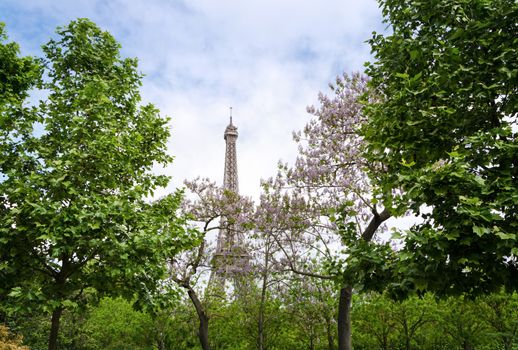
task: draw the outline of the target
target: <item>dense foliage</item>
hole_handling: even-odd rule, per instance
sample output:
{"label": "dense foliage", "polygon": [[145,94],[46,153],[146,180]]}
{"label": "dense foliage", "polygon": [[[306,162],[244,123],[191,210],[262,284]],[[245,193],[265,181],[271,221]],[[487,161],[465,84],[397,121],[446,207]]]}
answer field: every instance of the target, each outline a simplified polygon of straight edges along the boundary
{"label": "dense foliage", "polygon": [[371,161],[383,164],[387,172],[372,173],[372,178],[381,185],[384,202],[400,215],[406,210],[424,219],[405,235],[405,249],[400,255],[406,287],[433,290],[443,293],[483,293],[497,289],[502,285],[516,290],[518,278],[517,242],[518,182],[517,103],[518,81],[518,4],[511,0],[460,0],[414,1],[387,0],[381,2],[384,18],[392,30],[388,35],[375,34],[370,42],[375,60],[367,66],[367,74],[372,78],[371,86],[380,96],[379,100],[366,102],[365,111],[369,121],[363,132],[368,143],[367,156]]}
{"label": "dense foliage", "polygon": [[[1,300],[8,299],[2,306],[7,313],[40,310],[53,313],[48,349],[55,349],[60,317],[64,309],[74,307],[100,295],[121,295],[130,298],[137,294],[153,293],[166,270],[165,260],[189,244],[189,238],[184,233],[183,222],[176,213],[181,199],[181,191],[151,203],[147,199],[156,188],[167,185],[168,177],[155,175],[150,171],[155,164],[168,164],[172,160],[165,149],[169,134],[166,118],[162,118],[152,104],[140,106],[141,75],[136,71],[136,59],[120,59],[119,45],[112,36],[87,20],[81,19],[57,30],[58,38],[43,46],[45,57],[40,61],[46,78],[38,82],[39,87],[48,93],[47,97],[30,110],[20,107],[30,85],[23,80],[30,76],[30,59],[18,59],[13,53],[7,58],[23,69],[10,72],[21,76],[16,79],[12,77],[2,82],[2,91],[8,98],[1,115],[2,127],[0,170],[2,177],[0,184],[0,247],[2,254],[0,276]],[[8,43],[1,53],[15,51]]]}
{"label": "dense foliage", "polygon": [[[19,48],[17,44],[12,42],[6,42],[7,38],[3,23],[0,23],[0,151],[2,155],[0,159],[0,169],[7,169],[18,157],[18,148],[16,140],[28,136],[23,120],[20,116],[34,114],[31,110],[25,107],[23,103],[28,95],[28,90],[36,85],[39,80],[40,68],[36,61],[30,57],[19,57]],[[0,302],[5,299],[12,286],[10,282],[14,277],[18,276],[23,272],[10,269],[7,262],[10,258],[8,250],[0,248]],[[3,234],[0,237],[0,247],[7,242]],[[0,212],[2,216],[6,209],[2,204]],[[2,171],[1,181],[5,176]]]}
{"label": "dense foliage", "polygon": [[[450,349],[513,350],[518,343],[518,294],[495,293],[472,300],[455,297],[439,300],[428,294],[422,298],[414,297],[404,301],[395,301],[380,294],[366,294],[355,296],[353,301],[352,338],[355,349],[386,349],[445,350]],[[107,298],[95,307],[91,307],[84,313],[65,313],[63,317],[63,329],[68,332],[62,342],[62,349],[73,350],[166,349],[191,350],[200,349],[196,331],[197,325],[195,312],[189,300],[183,300],[165,311],[168,316],[157,319],[151,314],[135,311],[131,307],[131,303],[123,300]],[[319,300],[329,303],[331,310],[336,309],[335,298],[330,294],[327,299],[322,299],[317,290],[300,295],[300,289],[294,289],[287,293],[273,293],[267,304],[267,349],[286,350],[298,349],[327,350],[336,349],[336,338],[330,343],[325,318],[320,316],[323,310]],[[215,349],[251,350],[257,348],[257,332],[254,308],[258,306],[257,302],[244,307],[241,301],[212,301],[211,346]],[[43,327],[38,327],[38,321],[44,321],[36,316],[32,323],[18,329],[19,334],[33,333],[30,339],[24,336],[25,344],[46,344],[46,335]],[[156,333],[158,328],[164,331],[160,334]]]}

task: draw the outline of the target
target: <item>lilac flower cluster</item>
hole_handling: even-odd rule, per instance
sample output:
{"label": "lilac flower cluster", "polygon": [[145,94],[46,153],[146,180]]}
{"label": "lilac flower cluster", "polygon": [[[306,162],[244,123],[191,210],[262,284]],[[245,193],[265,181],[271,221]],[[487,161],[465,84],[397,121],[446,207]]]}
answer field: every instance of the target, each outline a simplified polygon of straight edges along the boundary
{"label": "lilac flower cluster", "polygon": [[365,143],[358,130],[366,121],[360,100],[373,98],[367,89],[367,78],[359,73],[350,75],[346,74],[336,79],[335,83],[330,85],[331,96],[319,94],[319,107],[309,106],[307,111],[314,116],[307,124],[302,131],[294,132],[293,138],[298,144],[299,153],[294,164],[279,163],[277,176],[262,181],[263,191],[255,214],[256,229],[274,236],[275,240],[286,256],[286,262],[292,270],[300,271],[317,257],[332,260],[343,258],[340,253],[341,242],[338,233],[338,225],[344,222],[353,222],[359,238],[377,209],[372,192],[372,187],[366,172],[372,165],[367,163],[361,152]]}

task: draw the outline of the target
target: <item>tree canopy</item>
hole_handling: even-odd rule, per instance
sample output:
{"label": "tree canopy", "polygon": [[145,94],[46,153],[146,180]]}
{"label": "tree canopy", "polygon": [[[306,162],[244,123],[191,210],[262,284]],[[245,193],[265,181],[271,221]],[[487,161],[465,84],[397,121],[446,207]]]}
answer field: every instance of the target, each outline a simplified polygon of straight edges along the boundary
{"label": "tree canopy", "polygon": [[[169,163],[172,159],[167,152],[166,143],[170,135],[166,119],[152,104],[140,105],[140,90],[142,75],[137,72],[137,59],[121,58],[119,52],[120,46],[113,37],[88,20],[79,19],[58,30],[58,37],[42,47],[46,57],[41,60],[45,76],[38,85],[49,94],[37,107],[16,113],[11,110],[2,110],[2,122],[12,128],[2,130],[0,171],[3,178],[0,184],[1,203],[0,218],[2,265],[0,285],[10,287],[7,293],[17,307],[32,308],[38,307],[54,312],[49,350],[52,346],[62,310],[84,301],[83,295],[122,295],[128,297],[156,290],[158,280],[164,276],[166,259],[190,244],[190,239],[183,227],[183,219],[176,214],[181,197],[181,191],[154,202],[148,201],[154,190],[167,184],[168,177],[151,173],[153,165]],[[25,98],[26,86],[16,85],[9,90],[8,78],[6,92]],[[11,56],[14,65],[32,61]]]}
{"label": "tree canopy", "polygon": [[516,290],[518,278],[517,243],[518,179],[517,107],[518,77],[518,4],[510,0],[476,0],[404,1],[381,1],[384,18],[392,30],[388,35],[376,34],[369,40],[375,60],[367,65],[367,74],[372,78],[371,87],[381,96],[378,101],[366,103],[365,112],[369,120],[363,131],[366,140],[368,160],[385,165],[387,172],[373,173],[372,178],[381,184],[384,202],[400,215],[407,209],[424,220],[405,235],[405,246],[400,256],[407,286],[446,292],[486,292],[505,285]]}

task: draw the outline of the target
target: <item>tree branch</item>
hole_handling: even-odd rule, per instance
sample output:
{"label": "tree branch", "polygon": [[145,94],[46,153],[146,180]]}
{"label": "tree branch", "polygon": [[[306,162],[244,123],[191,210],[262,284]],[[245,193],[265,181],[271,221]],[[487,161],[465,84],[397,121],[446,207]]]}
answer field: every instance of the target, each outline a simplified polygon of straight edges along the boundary
{"label": "tree branch", "polygon": [[380,225],[385,221],[391,217],[390,211],[386,208],[380,213],[379,213],[375,210],[373,210],[373,216],[367,227],[364,231],[361,236],[362,239],[366,241],[370,241],[374,235],[374,234]]}

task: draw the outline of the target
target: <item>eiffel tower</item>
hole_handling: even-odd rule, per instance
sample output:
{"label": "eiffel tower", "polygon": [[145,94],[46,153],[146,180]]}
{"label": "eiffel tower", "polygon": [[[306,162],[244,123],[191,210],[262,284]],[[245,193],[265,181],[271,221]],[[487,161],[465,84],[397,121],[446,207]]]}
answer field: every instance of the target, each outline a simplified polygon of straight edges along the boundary
{"label": "eiffel tower", "polygon": [[[246,251],[243,232],[235,230],[227,217],[222,217],[218,234],[216,250],[212,260],[212,272],[209,281],[209,288],[217,288],[224,289],[227,278],[231,278],[235,281],[246,272],[250,258]],[[236,143],[238,136],[237,127],[232,124],[232,107],[230,107],[230,124],[225,128],[224,137],[226,144],[224,174],[223,189],[238,194],[239,188],[237,162]]]}

